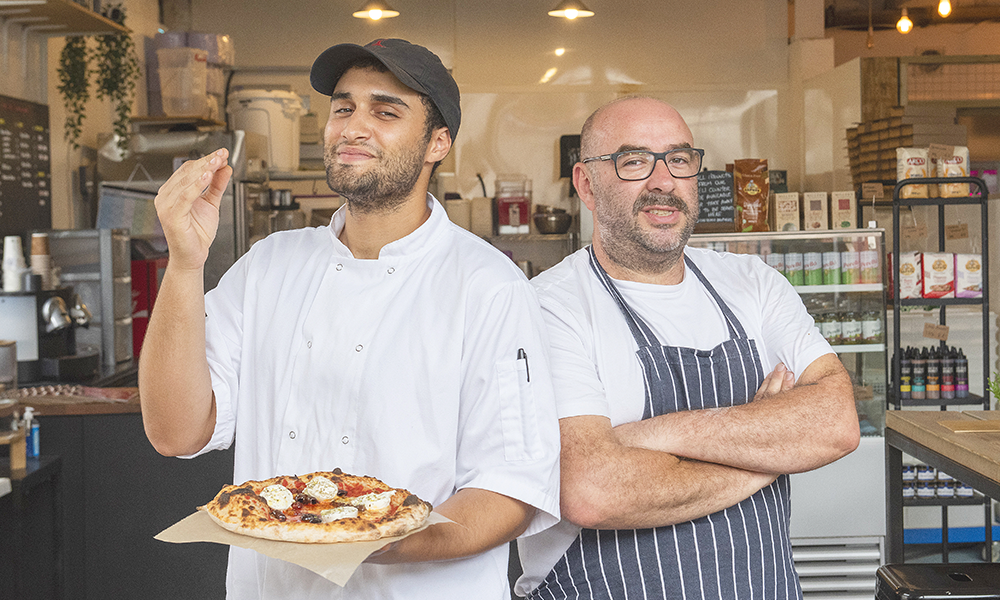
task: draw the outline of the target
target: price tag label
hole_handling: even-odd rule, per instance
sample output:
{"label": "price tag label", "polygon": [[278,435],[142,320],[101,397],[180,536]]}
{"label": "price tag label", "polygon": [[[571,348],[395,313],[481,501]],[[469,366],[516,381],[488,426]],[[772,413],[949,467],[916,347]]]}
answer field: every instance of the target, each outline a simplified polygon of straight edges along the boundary
{"label": "price tag label", "polygon": [[922,225],[918,226],[913,226],[901,227],[900,234],[904,240],[913,241],[919,241],[925,239],[928,234],[926,225]]}
{"label": "price tag label", "polygon": [[880,199],[884,198],[884,189],[883,184],[877,183],[862,183],[862,196],[866,199]]}
{"label": "price tag label", "polygon": [[931,160],[941,160],[948,159],[954,156],[955,154],[954,146],[939,144],[930,144],[928,150],[928,155]]}
{"label": "price tag label", "polygon": [[968,239],[969,237],[968,224],[959,224],[955,225],[945,225],[945,237],[949,240]]}
{"label": "price tag label", "polygon": [[949,326],[930,323],[925,323],[923,333],[923,337],[946,342],[948,338],[949,330]]}

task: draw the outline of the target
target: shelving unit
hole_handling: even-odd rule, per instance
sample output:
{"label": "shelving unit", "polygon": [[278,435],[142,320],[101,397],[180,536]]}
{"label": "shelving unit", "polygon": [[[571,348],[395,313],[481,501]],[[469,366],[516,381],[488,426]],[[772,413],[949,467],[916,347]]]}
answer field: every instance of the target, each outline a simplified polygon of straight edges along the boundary
{"label": "shelving unit", "polygon": [[[885,445],[883,437],[887,386],[887,346],[884,334],[880,343],[842,344],[831,345],[853,380],[860,427],[864,433],[857,450],[835,462],[815,470],[791,475],[791,513],[790,528],[793,556],[806,600],[861,598],[872,598],[875,591],[874,573],[884,561],[885,519]],[[882,259],[884,231],[880,229],[855,229],[851,230],[820,230],[759,233],[709,233],[692,235],[689,246],[741,254],[756,254],[766,261],[769,254],[805,253],[811,251],[871,251]],[[885,262],[880,260],[877,277],[872,278],[873,283],[800,285],[792,286],[815,316],[856,310],[864,306],[879,313],[885,333]]]}
{"label": "shelving unit", "polygon": [[[935,307],[939,312],[939,324],[947,325],[947,307],[952,306],[980,306],[982,313],[982,329],[983,391],[989,390],[986,381],[989,377],[989,340],[988,222],[988,188],[980,178],[966,177],[962,178],[918,178],[902,180],[895,184],[892,201],[893,237],[893,268],[898,270],[900,263],[900,211],[902,207],[926,206],[937,207],[938,237],[938,252],[945,252],[945,209],[950,206],[974,205],[980,207],[982,280],[982,296],[978,298],[949,298],[945,299],[901,298],[899,276],[893,277],[893,296],[892,384],[890,394],[894,408],[899,411],[902,407],[937,407],[944,411],[948,406],[982,404],[984,410],[990,410],[989,397],[970,394],[966,398],[900,399],[901,317],[902,308],[908,306]],[[948,506],[983,505],[985,514],[985,543],[987,548],[992,547],[991,499],[977,493],[973,498],[904,498],[903,506],[940,506],[942,515],[942,560],[948,562]],[[907,186],[925,184],[950,184],[968,183],[972,192],[978,191],[979,195],[957,198],[900,198],[900,191]],[[888,526],[891,531],[901,531],[903,527],[903,515],[890,514]],[[886,477],[901,478],[902,472],[888,472]],[[940,341],[940,347],[947,348],[947,341]]]}
{"label": "shelving unit", "polygon": [[29,82],[29,73],[36,73],[30,80],[38,82],[34,100],[47,105],[47,45],[44,39],[39,43],[37,65],[29,65],[28,41],[32,36],[53,37],[129,33],[128,29],[78,3],[67,0],[0,0],[0,52],[3,68],[1,75],[10,77],[10,60],[9,43],[12,25],[20,28],[20,50],[22,79]]}

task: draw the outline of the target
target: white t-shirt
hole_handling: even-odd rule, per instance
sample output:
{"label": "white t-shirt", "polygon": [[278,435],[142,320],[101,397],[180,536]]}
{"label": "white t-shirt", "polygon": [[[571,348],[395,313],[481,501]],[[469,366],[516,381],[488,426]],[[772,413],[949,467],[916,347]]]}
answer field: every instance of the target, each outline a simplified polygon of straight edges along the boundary
{"label": "white t-shirt", "polygon": [[[638,347],[617,303],[592,271],[588,249],[584,248],[531,280],[538,290],[552,348],[551,357],[559,418],[595,414],[609,417],[613,426],[642,419],[645,390],[642,369],[636,355]],[[756,257],[686,247],[685,254],[691,258],[739,320],[749,338],[755,340],[766,375],[781,361],[798,377],[814,360],[832,351],[806,311],[799,296],[783,276]],[[691,269],[686,269],[682,283],[670,286],[614,280],[624,299],[654,332],[662,345],[709,350],[730,338],[720,307]],[[542,581],[579,532],[579,528],[564,520],[556,527],[518,542],[524,574],[515,589],[522,596]]]}
{"label": "white t-shirt", "polygon": [[[206,296],[208,355],[217,407],[216,431],[204,451],[228,447],[236,437],[234,482],[341,467],[347,473],[373,475],[437,505],[464,487],[485,489],[518,499],[539,510],[526,535],[537,532],[558,521],[558,430],[540,312],[534,290],[513,263],[482,240],[449,222],[443,207],[428,194],[431,216],[415,232],[384,247],[377,260],[357,260],[337,238],[344,225],[344,207],[335,214],[330,226],[277,233],[255,244]],[[303,568],[235,547],[231,549],[227,585],[229,598],[351,598],[504,598],[507,592],[507,546],[461,560],[388,566],[363,564],[343,589]],[[530,361],[530,383],[518,354],[522,348]]]}

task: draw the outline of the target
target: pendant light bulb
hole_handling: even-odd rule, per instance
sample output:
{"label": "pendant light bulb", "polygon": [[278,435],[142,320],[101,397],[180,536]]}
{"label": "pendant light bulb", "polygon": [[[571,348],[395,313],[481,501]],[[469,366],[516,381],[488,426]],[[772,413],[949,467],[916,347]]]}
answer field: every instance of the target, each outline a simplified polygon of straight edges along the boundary
{"label": "pendant light bulb", "polygon": [[940,0],[937,9],[938,14],[943,18],[947,17],[951,14],[952,10],[952,6],[950,0]]}
{"label": "pendant light bulb", "polygon": [[908,16],[907,9],[903,7],[902,12],[900,19],[896,22],[896,29],[902,34],[906,34],[910,32],[913,28],[913,23]]}
{"label": "pendant light bulb", "polygon": [[873,49],[875,44],[874,43],[874,30],[872,26],[869,26],[867,39],[866,43],[867,49]]}
{"label": "pendant light bulb", "polygon": [[563,0],[553,9],[548,12],[548,15],[555,17],[562,17],[570,20],[574,20],[578,18],[594,16],[594,12],[588,8],[580,0]]}
{"label": "pendant light bulb", "polygon": [[368,2],[352,15],[357,18],[368,19],[375,21],[382,19],[399,16],[400,13],[388,6],[385,2],[375,0]]}

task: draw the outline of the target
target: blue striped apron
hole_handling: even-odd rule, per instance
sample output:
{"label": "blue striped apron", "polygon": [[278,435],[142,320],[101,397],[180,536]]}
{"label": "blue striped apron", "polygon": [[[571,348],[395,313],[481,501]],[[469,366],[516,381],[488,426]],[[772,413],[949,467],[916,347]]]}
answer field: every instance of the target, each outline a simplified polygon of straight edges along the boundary
{"label": "blue striped apron", "polygon": [[[674,599],[771,600],[803,598],[794,568],[789,537],[790,492],[788,475],[781,475],[775,482],[730,508],[685,523],[642,530],[603,530],[583,529],[546,578],[528,597],[539,600],[578,599]],[[685,265],[697,276],[722,311],[731,338],[709,351],[661,345],[648,325],[630,308],[590,248],[592,270],[617,302],[638,345],[637,355],[643,370],[646,391],[643,419],[671,412],[733,406],[751,401],[765,375],[754,340],[748,338],[739,320],[692,261],[685,256]]]}

